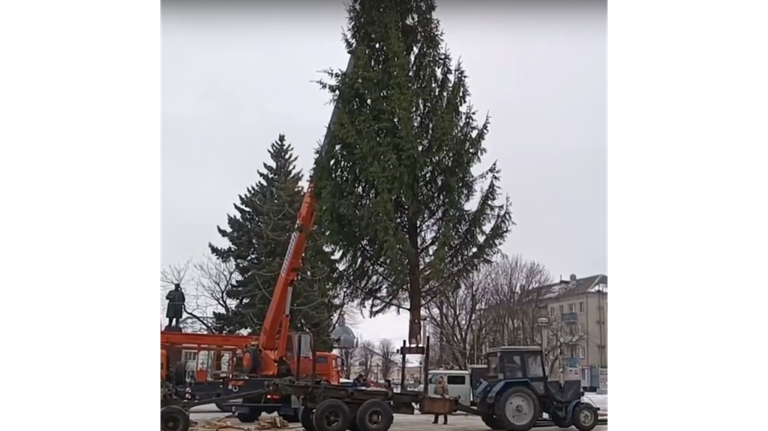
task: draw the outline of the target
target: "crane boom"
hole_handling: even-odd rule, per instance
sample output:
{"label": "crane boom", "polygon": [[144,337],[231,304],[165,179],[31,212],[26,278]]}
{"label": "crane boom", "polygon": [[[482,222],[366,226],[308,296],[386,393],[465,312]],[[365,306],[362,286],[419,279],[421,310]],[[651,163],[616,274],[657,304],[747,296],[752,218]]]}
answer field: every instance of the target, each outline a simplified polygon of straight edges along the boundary
{"label": "crane boom", "polygon": [[[270,357],[266,358],[272,361],[285,356],[290,328],[290,317],[292,286],[302,265],[302,260],[306,247],[307,241],[313,225],[316,209],[316,200],[314,196],[314,185],[311,178],[303,198],[297,218],[296,229],[293,233],[280,271],[259,338],[259,346],[263,353]],[[335,125],[338,114],[338,105],[334,106],[325,136],[320,148],[319,154],[324,154],[330,138],[328,131]],[[355,61],[353,53],[350,53],[346,74],[352,73]],[[267,360],[262,360],[262,364],[269,366]]]}

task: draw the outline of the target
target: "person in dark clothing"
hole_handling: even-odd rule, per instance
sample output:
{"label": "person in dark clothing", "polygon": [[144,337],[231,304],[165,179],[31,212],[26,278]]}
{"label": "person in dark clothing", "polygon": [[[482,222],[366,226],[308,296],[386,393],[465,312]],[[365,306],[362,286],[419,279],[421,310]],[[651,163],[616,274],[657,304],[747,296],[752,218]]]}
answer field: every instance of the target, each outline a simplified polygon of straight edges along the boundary
{"label": "person in dark clothing", "polygon": [[363,382],[364,378],[363,374],[359,374],[352,382],[352,387],[355,388],[363,387]]}

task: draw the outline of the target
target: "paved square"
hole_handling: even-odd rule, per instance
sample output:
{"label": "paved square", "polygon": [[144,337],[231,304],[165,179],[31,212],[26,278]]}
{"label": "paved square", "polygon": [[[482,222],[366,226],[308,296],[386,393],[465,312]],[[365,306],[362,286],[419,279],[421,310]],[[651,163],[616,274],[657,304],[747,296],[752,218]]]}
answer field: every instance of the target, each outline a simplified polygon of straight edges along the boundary
{"label": "paved square", "polygon": [[[447,425],[439,424],[432,424],[433,417],[428,415],[403,415],[397,414],[390,431],[491,431],[477,416],[461,415],[453,415],[449,416]],[[222,413],[218,412],[207,412],[205,413],[192,413],[192,419],[196,421],[201,421],[218,419],[226,416]],[[247,428],[255,424],[241,424],[235,417],[223,419],[235,426],[242,426]],[[554,427],[548,427],[546,428],[534,428],[534,430],[549,431],[560,430],[560,428]],[[287,429],[298,430],[302,429],[300,424],[294,423]],[[607,431],[607,426],[597,426],[594,431]],[[577,429],[572,427],[571,430],[575,431]]]}

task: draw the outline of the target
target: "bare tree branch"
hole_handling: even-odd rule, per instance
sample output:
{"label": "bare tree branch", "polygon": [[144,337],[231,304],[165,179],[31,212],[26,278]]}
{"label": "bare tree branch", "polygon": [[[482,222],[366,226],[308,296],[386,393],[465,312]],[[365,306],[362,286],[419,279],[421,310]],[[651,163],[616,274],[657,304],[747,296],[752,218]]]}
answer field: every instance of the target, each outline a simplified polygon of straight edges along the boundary
{"label": "bare tree branch", "polygon": [[362,368],[361,372],[365,377],[370,378],[373,368],[373,363],[376,353],[374,344],[368,340],[364,340],[360,343],[358,351],[359,352],[358,356],[359,360],[358,364]]}
{"label": "bare tree branch", "polygon": [[380,380],[384,380],[389,379],[393,369],[396,364],[395,358],[397,354],[397,350],[391,340],[387,339],[381,339],[378,344],[377,352],[376,352],[380,360]]}

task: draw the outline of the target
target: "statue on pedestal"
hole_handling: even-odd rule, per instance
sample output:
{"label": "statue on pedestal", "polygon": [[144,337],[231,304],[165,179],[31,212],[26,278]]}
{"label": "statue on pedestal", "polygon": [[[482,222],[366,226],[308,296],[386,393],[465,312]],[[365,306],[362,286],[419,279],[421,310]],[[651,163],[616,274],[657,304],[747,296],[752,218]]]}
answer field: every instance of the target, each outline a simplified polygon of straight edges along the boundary
{"label": "statue on pedestal", "polygon": [[168,319],[168,328],[179,328],[180,322],[183,315],[183,310],[185,301],[185,297],[178,282],[174,284],[174,289],[169,292],[166,297],[168,301],[166,315]]}

